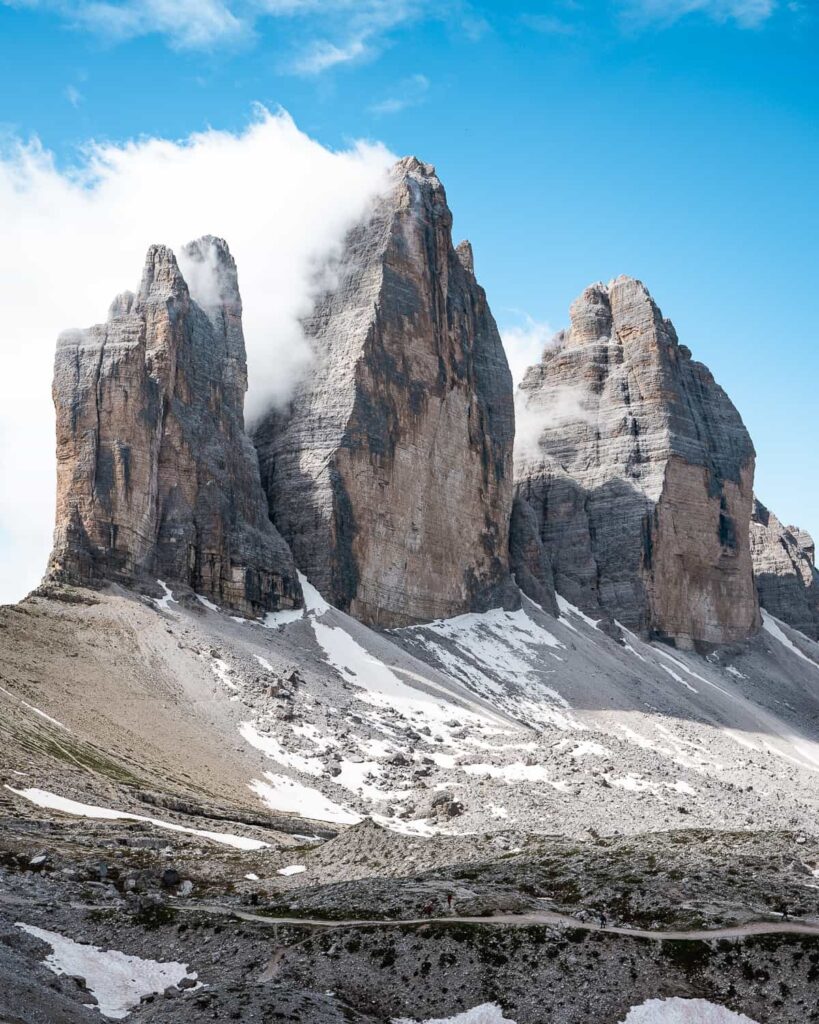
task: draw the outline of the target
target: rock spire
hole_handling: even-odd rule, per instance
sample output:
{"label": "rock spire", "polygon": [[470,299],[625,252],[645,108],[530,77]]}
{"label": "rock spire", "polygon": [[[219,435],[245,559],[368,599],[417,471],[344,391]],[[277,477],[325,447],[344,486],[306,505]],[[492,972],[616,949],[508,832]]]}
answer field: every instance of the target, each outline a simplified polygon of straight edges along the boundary
{"label": "rock spire", "polygon": [[[47,573],[51,578],[79,583],[112,580],[129,584],[159,579],[188,587],[215,602],[248,615],[301,603],[300,587],[290,551],[268,518],[255,451],[244,431],[243,406],[247,375],[236,265],[224,241],[207,236],[183,248],[179,263],[170,249],[159,244],[149,248],[138,292],[117,296],[103,325],[63,333],[57,344],[53,390],[57,421],[58,488],[54,546]],[[191,288],[179,268],[184,265]]]}

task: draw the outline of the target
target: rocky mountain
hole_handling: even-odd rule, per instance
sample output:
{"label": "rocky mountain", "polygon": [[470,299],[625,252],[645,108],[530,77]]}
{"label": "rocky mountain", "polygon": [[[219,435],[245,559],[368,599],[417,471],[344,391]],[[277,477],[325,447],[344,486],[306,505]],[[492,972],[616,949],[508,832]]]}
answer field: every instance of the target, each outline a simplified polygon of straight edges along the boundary
{"label": "rocky mountain", "polygon": [[452,219],[444,189],[431,166],[409,157],[393,167],[389,190],[378,202],[370,217],[351,231],[338,263],[335,284],[320,297],[305,327],[316,356],[312,371],[284,413],[272,412],[254,433],[272,518],[292,548],[298,566],[329,601],[367,623],[393,627],[516,601],[508,572],[508,528],[512,497],[514,416],[511,378],[495,322],[474,273],[470,244],[452,245]]}
{"label": "rocky mountain", "polygon": [[54,547],[47,572],[51,579],[79,583],[109,580],[127,583],[164,582],[183,585],[213,601],[250,616],[300,603],[300,588],[290,552],[269,519],[255,452],[244,431],[243,408],[247,371],[236,266],[224,241],[206,236],[184,248],[182,259],[197,290],[193,297],[173,252],[156,244],[148,252],[138,292],[117,296],[103,325],[63,333],[57,345],[53,391],[57,422],[57,509]]}
{"label": "rocky mountain", "polygon": [[522,588],[539,602],[554,582],[557,592],[589,613],[613,619],[644,636],[664,636],[683,648],[696,643],[725,644],[746,638],[758,627],[759,616],[752,574],[749,537],[755,451],[739,414],[703,364],[694,361],[641,282],[622,276],[608,285],[589,286],[571,307],[571,327],[548,346],[540,363],[530,368],[520,386],[515,498],[512,535],[513,569]]}
{"label": "rocky mountain", "polygon": [[819,576],[815,564],[815,546],[811,535],[795,526],[785,526],[759,500],[755,499],[750,530],[751,548],[754,572],[760,605],[767,611],[813,639],[819,639]]}
{"label": "rocky mountain", "polygon": [[819,610],[811,539],[752,501],[754,450],[739,415],[706,368],[693,360],[642,284],[629,278],[590,287],[572,307],[572,325],[528,372],[519,393],[514,494],[512,474],[513,411],[509,370],[466,242],[453,248],[447,199],[432,167],[401,160],[371,217],[354,229],[306,328],[316,359],[288,409],[269,412],[250,443],[242,418],[247,375],[236,268],[225,243],[207,236],[180,251],[151,247],[138,293],[115,299],[107,323],[61,336],[55,369],[59,469],[57,523],[47,585],[0,613],[0,1020],[15,1024],[92,1024],[102,1017],[144,1024],[274,1020],[296,1024],[673,1024],[801,1024],[815,1018],[819,942]]}

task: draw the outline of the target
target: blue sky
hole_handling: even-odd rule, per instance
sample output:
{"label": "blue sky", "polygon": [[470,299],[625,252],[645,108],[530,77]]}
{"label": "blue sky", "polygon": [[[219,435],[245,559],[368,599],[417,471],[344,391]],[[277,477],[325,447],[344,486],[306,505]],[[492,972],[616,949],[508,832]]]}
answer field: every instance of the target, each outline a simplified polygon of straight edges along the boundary
{"label": "blue sky", "polygon": [[696,357],[707,363],[740,410],[758,448],[757,492],[782,517],[819,533],[819,457],[814,425],[819,333],[816,311],[819,225],[819,14],[815,0],[557,0],[537,3],[404,0],[147,0],[111,3],[76,0],[0,0],[0,137],[5,145],[37,136],[63,172],[82,165],[88,140],[119,143],[139,137],[181,138],[207,128],[241,132],[253,117],[254,104],[287,109],[303,132],[333,150],[365,138],[434,163],[447,188],[457,236],[473,240],[477,271],[500,325],[564,325],[569,302],[590,282],[626,273],[643,279]]}

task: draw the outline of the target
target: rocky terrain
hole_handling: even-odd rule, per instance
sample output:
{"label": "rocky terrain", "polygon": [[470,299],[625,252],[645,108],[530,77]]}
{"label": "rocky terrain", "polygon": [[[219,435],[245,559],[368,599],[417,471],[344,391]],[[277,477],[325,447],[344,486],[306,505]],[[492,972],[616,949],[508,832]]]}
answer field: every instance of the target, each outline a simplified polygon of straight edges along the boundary
{"label": "rocky terrain", "polygon": [[107,578],[131,583],[182,582],[205,597],[251,615],[301,602],[292,555],[269,520],[254,449],[244,432],[243,409],[247,372],[236,267],[224,241],[207,237],[186,247],[182,257],[199,292],[192,296],[173,253],[165,246],[150,247],[137,294],[127,292],[115,298],[106,323],[62,334],[57,346],[53,392],[57,421],[57,520],[49,573],[52,578],[83,583]]}
{"label": "rocky terrain", "polygon": [[609,285],[591,285],[571,307],[571,327],[546,348],[540,363],[529,369],[520,389],[516,476],[515,573],[534,599],[553,582],[559,593],[591,614],[603,614],[644,635],[670,637],[678,645],[733,643],[754,633],[759,621],[748,536],[752,502],[754,447],[738,413],[705,366],[694,361],[641,282],[623,276]]}
{"label": "rocky terrain", "polygon": [[518,399],[514,494],[512,381],[468,242],[453,248],[446,195],[431,166],[404,159],[369,218],[353,230],[306,327],[315,351],[313,369],[286,410],[272,410],[254,433],[259,458],[244,431],[245,356],[236,268],[225,243],[207,236],[179,252],[151,247],[138,294],[118,297],[106,324],[61,337],[55,367],[59,493],[54,551],[43,585],[18,605],[0,608],[0,1024],[81,1024],[107,1018],[140,1022],[289,1021],[305,1024],[798,1024],[819,1019],[819,651],[813,542],[752,501],[754,449],[738,413],[703,365],[695,363],[642,284],[626,277],[588,289],[572,308],[572,326],[527,374]]}
{"label": "rocky terrain", "polygon": [[288,410],[273,412],[254,432],[272,517],[293,550],[297,565],[334,605],[371,624],[388,627],[484,609],[517,599],[508,577],[508,536],[513,480],[512,448],[514,432],[511,376],[496,325],[474,273],[470,244],[452,247],[452,218],[443,188],[432,167],[408,157],[393,168],[391,186],[367,220],[350,233],[331,288],[320,299],[305,326],[316,360]]}
{"label": "rocky terrain", "polygon": [[760,605],[772,615],[786,622],[813,639],[819,639],[819,574],[815,566],[815,547],[812,537],[805,531],[793,526],[785,526],[759,500],[755,499],[750,534],[754,573]]}
{"label": "rocky terrain", "polygon": [[[754,922],[819,924],[817,689],[819,646],[771,618],[755,641],[703,657],[628,635],[623,647],[563,600],[558,620],[530,604],[379,634],[331,607],[305,582],[306,612],[245,622],[198,601],[56,587],[0,614],[3,653],[0,710],[3,836],[0,965],[14,980],[0,1009],[9,1021],[91,1020],[86,989],[41,967],[49,948],[18,923],[160,963],[181,963],[204,987],[149,994],[129,1012],[133,1020],[277,1019],[316,1022],[445,1016],[495,998],[513,1021],[621,1021],[629,1006],[659,995],[699,996],[767,1021],[772,1000],[782,1021],[808,1020],[819,938],[808,932],[756,934]],[[660,936],[733,926],[750,932],[711,941]],[[381,921],[362,930],[354,923],[327,932],[320,923]],[[592,932],[602,910],[612,931]]]}

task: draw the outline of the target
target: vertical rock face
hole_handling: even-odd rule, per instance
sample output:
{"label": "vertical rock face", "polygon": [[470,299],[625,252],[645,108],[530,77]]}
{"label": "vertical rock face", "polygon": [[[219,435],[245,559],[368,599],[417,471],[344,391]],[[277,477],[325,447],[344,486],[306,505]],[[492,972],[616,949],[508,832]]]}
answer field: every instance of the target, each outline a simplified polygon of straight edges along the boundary
{"label": "vertical rock face", "polygon": [[755,453],[739,414],[705,366],[694,361],[641,283],[623,276],[609,285],[590,286],[571,307],[571,328],[557,337],[520,385],[515,508],[511,549],[518,553],[512,566],[522,587],[536,599],[532,582],[548,590],[550,568],[558,592],[589,612],[608,615],[634,631],[673,639],[680,645],[733,642],[749,635],[759,624],[748,537]]}
{"label": "vertical rock face", "polygon": [[55,538],[48,573],[53,578],[83,583],[107,578],[125,583],[157,578],[184,584],[214,601],[251,615],[300,602],[300,590],[291,554],[269,519],[255,452],[243,428],[243,407],[247,378],[236,267],[224,241],[206,237],[186,247],[180,257],[198,296],[195,302],[171,249],[153,245],[148,253],[138,294],[126,293],[114,300],[106,323],[62,334],[57,344],[53,391],[57,420],[58,487]]}
{"label": "vertical rock face", "polygon": [[514,416],[511,377],[494,320],[473,272],[471,246],[452,247],[451,218],[443,188],[432,167],[409,157],[393,167],[389,191],[376,204],[369,219],[352,230],[347,239],[334,286],[320,298],[305,327],[316,356],[312,372],[284,413],[267,416],[254,434],[273,518],[294,552],[296,563],[328,599],[367,623],[395,627],[515,600],[508,573],[508,526],[512,497]]}
{"label": "vertical rock face", "polygon": [[785,526],[759,501],[755,499],[750,534],[754,573],[761,606],[777,618],[787,623],[815,640],[819,638],[819,574],[815,566],[815,547],[811,535],[793,526]]}

